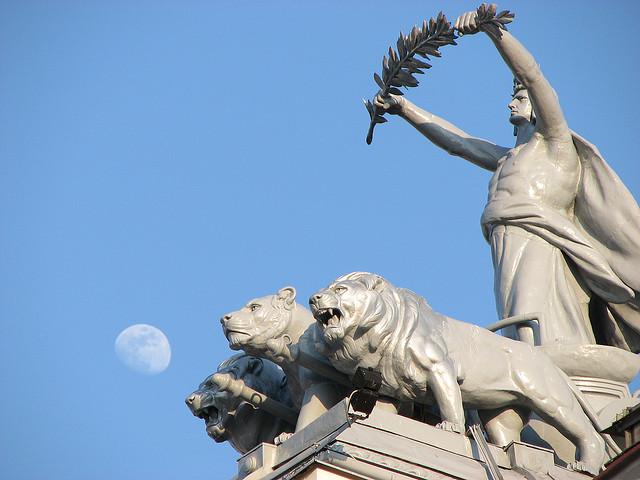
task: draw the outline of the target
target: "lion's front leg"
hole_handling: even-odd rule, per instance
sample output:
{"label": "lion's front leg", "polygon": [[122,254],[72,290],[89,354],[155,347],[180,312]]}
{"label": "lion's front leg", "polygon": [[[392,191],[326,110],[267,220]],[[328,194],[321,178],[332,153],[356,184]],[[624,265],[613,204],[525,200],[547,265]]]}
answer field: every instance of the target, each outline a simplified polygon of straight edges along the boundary
{"label": "lion's front leg", "polygon": [[340,401],[343,397],[339,389],[335,384],[328,382],[315,383],[308,387],[305,391],[300,412],[298,418],[295,431],[298,432],[326,412]]}
{"label": "lion's front leg", "polygon": [[432,391],[440,411],[443,422],[437,426],[441,428],[462,433],[465,429],[465,419],[460,390],[454,368],[451,362],[447,360],[443,360],[434,364],[429,375],[428,386]]}
{"label": "lion's front leg", "polygon": [[458,384],[456,370],[451,360],[445,354],[441,347],[428,341],[423,349],[417,352],[410,347],[411,354],[418,365],[426,371],[427,381],[427,388],[431,390],[440,411],[442,421],[436,427],[461,433],[465,431],[465,419],[460,388]]}

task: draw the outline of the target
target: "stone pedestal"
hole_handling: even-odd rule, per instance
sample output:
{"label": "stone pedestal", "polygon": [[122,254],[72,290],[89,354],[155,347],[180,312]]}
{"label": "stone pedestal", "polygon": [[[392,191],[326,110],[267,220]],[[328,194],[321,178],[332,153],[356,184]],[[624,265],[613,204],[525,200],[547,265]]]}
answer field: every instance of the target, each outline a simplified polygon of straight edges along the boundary
{"label": "stone pedestal", "polygon": [[[430,480],[464,479],[471,480],[570,480],[588,480],[590,476],[569,470],[554,463],[553,453],[549,450],[521,442],[514,442],[504,449],[488,444],[486,450],[468,436],[443,430],[393,413],[386,404],[374,409],[369,417],[354,413],[345,400],[278,446],[263,444],[240,458],[237,480],[275,480],[279,479],[322,480],[353,479],[366,478],[374,480],[414,480],[418,478]],[[490,455],[498,473],[497,477],[491,473],[486,456]]]}

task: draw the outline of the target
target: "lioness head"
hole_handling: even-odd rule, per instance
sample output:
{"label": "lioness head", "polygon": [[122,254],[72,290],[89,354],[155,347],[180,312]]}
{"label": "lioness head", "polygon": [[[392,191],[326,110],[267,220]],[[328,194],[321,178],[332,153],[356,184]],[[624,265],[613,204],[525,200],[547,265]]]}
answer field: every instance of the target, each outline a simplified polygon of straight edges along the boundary
{"label": "lioness head", "polygon": [[[201,383],[197,390],[188,395],[185,402],[194,415],[204,420],[207,434],[216,442],[229,441],[235,449],[242,453],[248,451],[261,442],[271,442],[275,436],[284,431],[292,431],[293,426],[261,410],[256,409],[248,403],[235,397],[228,392],[220,390],[214,382],[212,374]],[[244,354],[237,354],[220,364],[216,373],[230,373],[234,378],[243,380],[246,385],[288,406],[292,404],[286,384],[286,377],[280,368],[270,361]]]}
{"label": "lioness head", "polygon": [[383,296],[388,284],[383,278],[377,275],[363,272],[355,272],[340,277],[328,287],[317,292],[311,296],[309,301],[311,310],[323,333],[324,340],[331,346],[350,339],[357,342],[372,328],[378,324],[385,317],[390,306],[389,302],[385,302]]}
{"label": "lioness head", "polygon": [[286,332],[296,306],[295,300],[297,291],[292,287],[283,287],[276,294],[254,299],[249,302],[240,310],[226,314],[221,319],[224,333],[228,340],[230,348],[234,350],[242,349],[247,352],[259,355],[263,350],[269,340],[279,337]]}

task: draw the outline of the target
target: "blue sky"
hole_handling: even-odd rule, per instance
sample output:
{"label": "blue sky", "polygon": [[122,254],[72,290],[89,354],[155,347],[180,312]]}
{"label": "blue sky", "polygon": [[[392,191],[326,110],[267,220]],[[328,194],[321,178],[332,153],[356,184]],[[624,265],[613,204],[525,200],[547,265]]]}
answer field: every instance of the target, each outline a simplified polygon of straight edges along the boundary
{"label": "blue sky", "polygon": [[[0,477],[18,479],[197,479],[230,478],[235,470],[236,452],[207,438],[201,421],[191,416],[182,399],[230,353],[217,319],[252,297],[270,293],[285,285],[296,286],[301,301],[339,275],[356,270],[374,271],[425,296],[438,311],[483,326],[495,320],[490,253],[478,227],[490,174],[438,150],[397,118],[377,128],[373,146],[364,144],[369,118],[360,100],[377,92],[371,73],[380,70],[380,59],[399,32],[443,10],[451,18],[477,6],[478,2],[345,2],[63,1],[0,1],[0,271],[0,368],[3,387],[0,406]],[[511,2],[498,5],[517,12],[511,31],[532,51],[559,95],[570,126],[597,145],[637,199],[640,195],[637,132],[640,45],[637,2]],[[476,135],[510,147],[513,143],[507,109],[512,77],[487,38],[480,35],[461,39],[457,47],[448,47],[407,97]],[[129,371],[116,357],[112,344],[120,331],[133,323],[151,323],[167,333],[174,355],[169,370],[155,377]]]}

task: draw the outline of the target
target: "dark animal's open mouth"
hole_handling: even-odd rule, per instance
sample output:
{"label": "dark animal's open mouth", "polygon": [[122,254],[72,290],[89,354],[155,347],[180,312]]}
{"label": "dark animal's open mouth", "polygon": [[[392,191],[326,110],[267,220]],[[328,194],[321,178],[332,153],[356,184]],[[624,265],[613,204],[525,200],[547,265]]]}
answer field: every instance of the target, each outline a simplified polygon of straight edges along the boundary
{"label": "dark animal's open mouth", "polygon": [[203,419],[208,422],[214,423],[219,420],[219,412],[217,408],[213,406],[209,406],[211,407],[206,407],[199,410],[196,414],[197,417]]}
{"label": "dark animal's open mouth", "polygon": [[326,308],[317,310],[314,315],[317,321],[318,321],[325,327],[337,326],[342,318],[342,312],[337,308]]}

